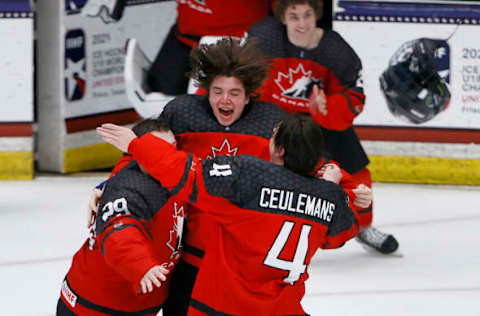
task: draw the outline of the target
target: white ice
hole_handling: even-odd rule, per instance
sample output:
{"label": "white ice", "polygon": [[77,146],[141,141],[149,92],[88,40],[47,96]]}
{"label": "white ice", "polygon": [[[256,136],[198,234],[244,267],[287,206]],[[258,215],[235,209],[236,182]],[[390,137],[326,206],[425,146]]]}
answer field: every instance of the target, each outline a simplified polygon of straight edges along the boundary
{"label": "white ice", "polygon": [[[339,250],[318,251],[309,269],[310,276],[303,305],[311,315],[395,316],[456,315],[461,316],[480,315],[480,187],[417,185],[374,183],[375,214],[374,225],[383,231],[394,234],[400,242],[400,256],[387,256],[368,253],[355,241],[351,241]],[[54,316],[61,282],[70,264],[71,257],[87,237],[86,220],[86,205],[91,189],[107,176],[102,173],[71,176],[40,175],[32,181],[0,181],[0,315],[11,316]]]}

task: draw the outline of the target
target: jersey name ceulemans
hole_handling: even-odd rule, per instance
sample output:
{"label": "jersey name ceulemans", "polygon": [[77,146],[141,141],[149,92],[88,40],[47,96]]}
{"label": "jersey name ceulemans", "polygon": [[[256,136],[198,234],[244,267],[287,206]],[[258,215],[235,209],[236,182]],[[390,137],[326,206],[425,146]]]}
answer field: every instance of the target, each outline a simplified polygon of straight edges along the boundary
{"label": "jersey name ceulemans", "polygon": [[260,195],[259,204],[262,208],[276,209],[295,213],[299,213],[311,216],[327,222],[330,222],[333,216],[334,211],[336,207],[334,203],[305,193],[299,193],[297,197],[294,192],[284,190],[262,187]]}

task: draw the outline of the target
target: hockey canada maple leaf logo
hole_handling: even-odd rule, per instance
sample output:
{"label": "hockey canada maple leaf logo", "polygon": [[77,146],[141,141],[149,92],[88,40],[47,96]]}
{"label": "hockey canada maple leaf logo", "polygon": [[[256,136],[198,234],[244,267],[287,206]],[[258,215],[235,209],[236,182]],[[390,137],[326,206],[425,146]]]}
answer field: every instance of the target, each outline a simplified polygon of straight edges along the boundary
{"label": "hockey canada maple leaf logo", "polygon": [[296,69],[289,68],[287,73],[277,72],[277,78],[273,80],[281,90],[281,95],[284,96],[296,99],[300,99],[307,100],[309,95],[312,90],[314,84],[318,84],[322,88],[321,78],[317,78],[313,77],[311,70],[305,71],[303,64],[299,63]]}
{"label": "hockey canada maple leaf logo", "polygon": [[174,204],[173,227],[169,233],[169,240],[166,244],[169,249],[171,249],[172,253],[170,256],[171,259],[178,259],[175,257],[180,256],[180,250],[182,246],[182,238],[184,219],[184,207],[182,204],[179,208],[176,202]]}
{"label": "hockey canada maple leaf logo", "polygon": [[227,138],[226,137],[219,149],[213,146],[211,147],[212,151],[212,156],[208,155],[206,159],[212,159],[215,157],[222,155],[236,156],[238,149],[238,147],[232,148]]}

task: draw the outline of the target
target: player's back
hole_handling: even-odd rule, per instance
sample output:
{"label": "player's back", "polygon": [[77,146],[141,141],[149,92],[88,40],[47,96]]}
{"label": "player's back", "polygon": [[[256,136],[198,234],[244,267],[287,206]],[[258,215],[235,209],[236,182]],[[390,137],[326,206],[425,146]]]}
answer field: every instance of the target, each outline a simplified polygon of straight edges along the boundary
{"label": "player's back", "polygon": [[168,192],[159,182],[141,171],[137,163],[132,161],[106,183],[99,207],[99,214],[96,220],[96,229],[97,237],[88,239],[75,255],[72,264],[62,288],[63,299],[76,313],[93,314],[98,311],[106,314],[119,313],[123,311],[137,312],[142,315],[157,313],[168,294],[169,280],[150,293],[139,295],[140,279],[150,266],[164,264],[171,269],[180,256],[180,241],[183,218],[183,206],[175,201]]}
{"label": "player's back", "polygon": [[250,156],[229,157],[223,156],[202,163],[201,175],[197,181],[198,193],[196,198],[197,205],[217,218],[221,225],[217,226],[212,238],[216,243],[209,243],[194,289],[189,314],[193,315],[211,310],[232,315],[293,315],[304,314],[299,302],[304,294],[304,283],[308,276],[306,268],[318,248],[337,248],[357,233],[356,219],[348,204],[345,193],[336,184],[312,177],[303,177],[283,167],[272,164]]}
{"label": "player's back", "polygon": [[[240,119],[230,126],[226,127],[221,125],[213,114],[207,97],[202,95],[187,95],[177,97],[168,104],[161,115],[169,124],[176,137],[178,147],[203,159],[211,159],[220,155],[228,155],[232,156],[248,154],[267,160],[271,159],[268,147],[269,141],[273,128],[286,115],[281,109],[271,103],[252,101],[245,108]],[[195,266],[199,267],[210,236],[210,231],[214,230],[215,221],[212,217],[192,207],[189,211],[187,225],[188,232],[185,236],[185,248],[183,260]]]}
{"label": "player's back", "polygon": [[[215,227],[197,277],[190,303],[189,314],[254,315],[295,315],[304,314],[300,301],[304,293],[304,282],[307,278],[306,268],[317,249],[338,247],[357,234],[358,227],[355,215],[349,207],[346,193],[335,183],[309,176],[302,176],[286,168],[249,155],[235,156],[220,156],[204,161],[178,149],[156,136],[148,134],[132,141],[129,146],[129,152],[151,175],[176,194],[176,198],[188,201],[204,212],[214,217],[220,223]],[[275,140],[283,139],[281,133],[291,125],[304,123],[312,127],[316,126],[312,121],[305,121],[304,116],[299,115],[284,119],[276,133]],[[287,152],[282,156],[295,155],[295,151]],[[317,161],[317,157],[306,163]]]}

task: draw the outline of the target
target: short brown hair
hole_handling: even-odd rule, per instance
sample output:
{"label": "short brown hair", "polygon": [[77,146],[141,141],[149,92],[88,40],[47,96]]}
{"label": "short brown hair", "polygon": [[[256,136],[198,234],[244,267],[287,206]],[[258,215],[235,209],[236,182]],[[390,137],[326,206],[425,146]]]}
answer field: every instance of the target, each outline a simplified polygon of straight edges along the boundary
{"label": "short brown hair", "polygon": [[279,123],[277,131],[274,137],[274,144],[276,148],[284,148],[284,154],[283,158],[285,167],[297,173],[305,176],[312,175],[317,163],[324,154],[325,149],[322,128],[311,119],[307,114],[300,113],[286,115]]}
{"label": "short brown hair", "polygon": [[299,4],[308,4],[314,10],[317,21],[321,19],[323,15],[323,0],[278,0],[276,6],[274,10],[274,14],[277,20],[284,23],[285,17],[285,13],[288,7]]}
{"label": "short brown hair", "polygon": [[256,44],[254,39],[249,38],[243,44],[239,40],[228,37],[222,39],[214,44],[203,44],[196,48],[192,49],[190,56],[190,60],[192,71],[188,74],[192,79],[197,80],[200,87],[206,89],[208,93],[212,81],[218,76],[235,77],[241,82],[245,89],[246,95],[250,97],[262,86],[264,80],[267,78],[270,64],[264,57],[262,51]]}
{"label": "short brown hair", "polygon": [[141,121],[137,123],[132,127],[132,131],[134,132],[137,137],[140,137],[147,133],[149,133],[153,131],[157,131],[164,132],[170,131],[170,128],[167,122],[162,118],[149,118]]}

